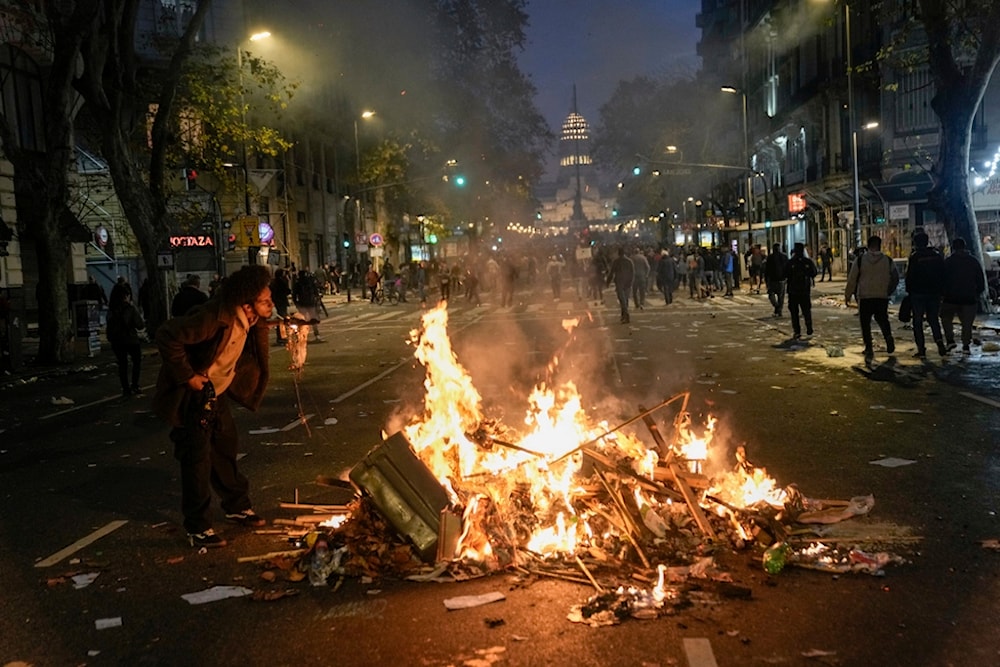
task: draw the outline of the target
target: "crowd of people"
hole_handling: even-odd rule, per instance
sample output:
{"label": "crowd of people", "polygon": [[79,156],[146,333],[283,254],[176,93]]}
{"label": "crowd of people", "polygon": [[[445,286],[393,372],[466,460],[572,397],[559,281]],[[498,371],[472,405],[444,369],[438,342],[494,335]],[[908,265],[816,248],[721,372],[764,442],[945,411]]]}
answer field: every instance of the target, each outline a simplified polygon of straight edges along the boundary
{"label": "crowd of people", "polygon": [[[252,509],[248,482],[236,465],[239,440],[229,405],[230,400],[254,410],[260,403],[268,382],[269,331],[273,315],[284,321],[292,307],[310,323],[316,341],[322,341],[318,324],[327,313],[322,297],[355,287],[374,303],[378,289],[394,289],[402,302],[410,294],[424,307],[430,299],[463,299],[478,307],[483,292],[497,294],[500,308],[514,308],[518,291],[548,292],[556,302],[572,291],[572,298],[603,304],[603,290],[613,285],[622,323],[630,323],[630,310],[647,308],[647,297],[658,291],[669,308],[679,289],[695,300],[732,297],[745,281],[751,295],[765,289],[774,317],[783,317],[787,306],[795,339],[814,334],[810,294],[817,281],[832,280],[833,256],[827,245],[816,249],[814,262],[804,243],[794,243],[789,257],[777,242],[768,251],[755,244],[739,255],[734,247],[662,247],[637,244],[593,247],[585,256],[549,250],[537,254],[500,252],[410,263],[355,266],[345,273],[336,265],[296,268],[243,267],[224,280],[217,274],[203,292],[199,275],[187,275],[171,302],[171,317],[154,335],[162,362],[153,403],[157,413],[170,424],[175,455],[181,466],[181,506],[189,542],[199,548],[223,547],[227,543],[212,527],[210,507],[213,491],[219,497],[226,519],[248,528],[266,524]],[[872,319],[879,326],[889,355],[896,350],[887,307],[899,281],[905,280],[917,357],[926,357],[925,323],[941,356],[955,348],[954,319],[959,319],[962,353],[970,353],[972,326],[985,285],[983,266],[960,237],[952,240],[949,256],[930,246],[928,235],[919,228],[912,237],[913,250],[902,278],[893,259],[881,252],[881,238],[873,235],[853,256],[845,283],[845,301],[857,300],[865,360],[874,358]],[[123,396],[139,395],[143,313],[150,314],[148,280],[138,290],[138,305],[128,282],[120,278],[106,298],[92,279],[87,287],[99,302],[108,304],[107,335],[116,359]],[[284,328],[275,325],[277,346],[286,344]]]}

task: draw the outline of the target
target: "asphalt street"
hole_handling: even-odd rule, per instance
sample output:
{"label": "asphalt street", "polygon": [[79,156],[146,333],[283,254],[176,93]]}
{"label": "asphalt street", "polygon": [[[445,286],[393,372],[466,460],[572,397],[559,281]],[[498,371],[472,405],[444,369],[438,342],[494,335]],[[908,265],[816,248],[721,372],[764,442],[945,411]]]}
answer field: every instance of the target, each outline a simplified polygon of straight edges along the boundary
{"label": "asphalt street", "polygon": [[[771,577],[760,566],[760,549],[713,554],[749,599],[729,599],[705,583],[697,602],[669,616],[596,629],[568,621],[567,612],[595,592],[586,584],[506,573],[449,584],[349,577],[337,588],[262,579],[260,565],[238,560],[289,548],[285,537],[217,523],[230,547],[201,554],[187,545],[180,527],[179,480],[164,426],[149,413],[146,399],[119,397],[114,367],[106,353],[57,372],[27,372],[7,378],[0,392],[0,482],[5,506],[0,518],[0,578],[6,609],[0,617],[0,663],[43,665],[321,665],[756,665],[992,665],[1000,656],[1000,634],[992,621],[999,589],[1000,555],[987,542],[1000,536],[996,518],[1000,471],[995,444],[1000,427],[999,340],[988,319],[981,321],[972,355],[914,359],[911,332],[894,320],[898,349],[893,356],[877,346],[874,364],[864,365],[855,310],[842,306],[843,282],[817,284],[814,304],[815,336],[793,341],[788,318],[771,318],[766,296],[746,293],[696,302],[680,292],[670,307],[654,292],[628,325],[619,324],[611,291],[602,304],[575,299],[570,289],[557,301],[543,289],[521,292],[515,308],[499,309],[486,294],[480,307],[456,297],[449,306],[449,333],[456,353],[494,417],[515,424],[530,388],[541,379],[577,382],[588,415],[615,424],[678,392],[690,392],[692,416],[718,418],[719,457],[730,460],[737,444],[782,485],[794,484],[808,497],[842,499],[871,494],[876,502],[871,514],[845,522],[844,542],[877,535],[879,547],[906,558],[880,576],[823,573],[793,567]],[[260,412],[237,411],[256,510],[272,521],[296,517],[282,502],[337,504],[350,500],[353,492],[319,483],[318,477],[340,477],[421,407],[424,373],[409,341],[423,311],[414,303],[380,306],[328,296],[328,311],[297,383],[283,348],[272,348],[272,383]],[[225,599],[194,606],[181,597],[218,585],[293,593],[277,600]],[[448,612],[441,603],[450,597],[502,592],[503,602]],[[143,385],[151,387],[159,362],[151,348],[144,359]],[[580,321],[569,343],[564,324],[571,318]],[[898,459],[898,468],[874,463]]]}

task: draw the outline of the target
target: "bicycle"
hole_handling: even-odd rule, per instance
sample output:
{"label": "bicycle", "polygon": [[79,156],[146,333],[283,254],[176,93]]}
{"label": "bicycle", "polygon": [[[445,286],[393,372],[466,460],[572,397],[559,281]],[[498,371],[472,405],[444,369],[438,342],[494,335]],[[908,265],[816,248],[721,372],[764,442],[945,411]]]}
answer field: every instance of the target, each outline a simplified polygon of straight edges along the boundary
{"label": "bicycle", "polygon": [[387,288],[380,283],[375,295],[375,300],[378,305],[382,305],[387,301],[392,305],[398,304],[400,296],[394,282],[391,282]]}

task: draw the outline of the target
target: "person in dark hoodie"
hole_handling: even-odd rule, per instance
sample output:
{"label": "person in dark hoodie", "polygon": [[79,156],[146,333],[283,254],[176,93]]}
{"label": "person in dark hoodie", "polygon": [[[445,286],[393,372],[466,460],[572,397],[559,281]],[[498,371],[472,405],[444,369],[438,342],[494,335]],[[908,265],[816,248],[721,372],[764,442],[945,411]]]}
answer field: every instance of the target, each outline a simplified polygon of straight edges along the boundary
{"label": "person in dark hoodie", "polygon": [[956,315],[961,325],[962,353],[966,355],[971,353],[972,330],[980,296],[986,288],[986,284],[983,269],[978,260],[969,253],[965,239],[960,237],[953,240],[951,246],[952,252],[944,261],[944,277],[943,298],[940,313],[942,327],[947,349],[952,349],[956,346],[954,338],[953,321]]}
{"label": "person in dark hoodie", "polygon": [[894,292],[899,281],[899,273],[892,259],[881,252],[881,238],[873,235],[868,239],[866,252],[859,254],[851,266],[845,288],[845,303],[849,305],[852,297],[857,299],[864,350],[865,361],[870,362],[874,357],[871,323],[872,318],[878,323],[885,341],[887,353],[891,355],[895,350],[895,344],[888,315],[889,296]]}
{"label": "person in dark hoodie", "polygon": [[811,336],[813,332],[813,324],[811,312],[811,286],[817,272],[816,267],[812,260],[805,256],[805,247],[803,243],[794,243],[791,259],[786,263],[785,270],[786,291],[788,298],[788,306],[793,327],[793,339],[801,339],[800,309],[806,326],[806,333]]}
{"label": "person in dark hoodie", "polygon": [[172,301],[171,308],[171,316],[176,317],[184,315],[191,311],[194,308],[204,303],[208,300],[209,296],[200,290],[200,277],[196,274],[189,274]]}
{"label": "person in dark hoodie", "polygon": [[268,321],[273,311],[270,288],[271,276],[267,266],[251,265],[242,268],[226,279],[213,298],[187,315],[170,319],[157,330],[156,342],[162,361],[153,402],[153,410],[172,427],[170,435],[181,470],[181,502],[185,528],[191,545],[200,548],[225,546],[227,541],[213,531],[210,508],[212,489],[220,496],[226,519],[246,527],[260,527],[266,522],[253,511],[248,493],[249,483],[236,466],[240,439],[228,401],[232,400],[253,411],[259,407],[269,379]]}
{"label": "person in dark hoodie", "polygon": [[944,284],[944,258],[938,250],[929,246],[929,236],[923,231],[917,231],[913,237],[914,251],[909,255],[905,279],[905,287],[911,301],[913,333],[916,350],[914,356],[918,358],[926,358],[924,326],[925,318],[929,325],[939,354],[943,356],[947,354],[939,319],[941,295]]}

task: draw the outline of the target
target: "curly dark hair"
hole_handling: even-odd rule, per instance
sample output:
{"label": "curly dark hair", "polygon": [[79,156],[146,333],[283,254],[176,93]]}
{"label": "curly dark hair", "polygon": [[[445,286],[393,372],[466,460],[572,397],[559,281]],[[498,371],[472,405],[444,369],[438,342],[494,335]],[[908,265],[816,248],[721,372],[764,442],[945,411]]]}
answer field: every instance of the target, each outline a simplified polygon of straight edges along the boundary
{"label": "curly dark hair", "polygon": [[227,309],[234,309],[245,304],[252,304],[263,289],[269,287],[271,280],[270,270],[265,265],[250,265],[243,267],[225,279],[219,287],[218,297]]}

